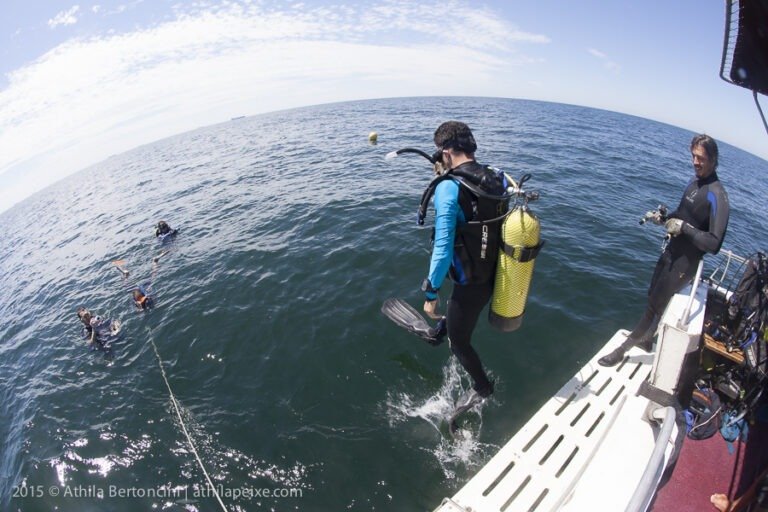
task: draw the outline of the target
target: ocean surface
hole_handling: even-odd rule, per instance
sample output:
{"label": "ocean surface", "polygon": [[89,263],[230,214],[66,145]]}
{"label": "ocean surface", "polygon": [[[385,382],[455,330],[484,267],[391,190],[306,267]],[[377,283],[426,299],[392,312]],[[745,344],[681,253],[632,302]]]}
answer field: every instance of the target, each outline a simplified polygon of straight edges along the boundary
{"label": "ocean surface", "polygon": [[[235,510],[431,510],[460,488],[618,328],[631,328],[643,310],[646,288],[661,244],[662,229],[637,223],[643,213],[662,202],[674,208],[693,173],[688,148],[692,132],[617,113],[551,103],[482,98],[414,98],[332,104],[237,119],[162,140],[111,158],[51,186],[0,216],[0,510],[51,511],[222,510],[185,436],[185,428],[226,509]],[[431,134],[441,121],[460,119],[472,126],[479,145],[478,160],[516,175],[533,174],[526,187],[542,196],[532,207],[541,220],[545,247],[538,258],[523,326],[514,333],[497,333],[482,317],[472,342],[497,383],[494,398],[466,418],[459,439],[451,439],[444,418],[468,381],[444,345],[433,348],[394,326],[378,310],[387,297],[401,297],[421,308],[419,286],[428,269],[430,229],[416,227],[416,207],[432,172],[426,161],[411,154],[385,161],[386,152],[408,146],[432,152]],[[719,174],[730,196],[731,216],[725,247],[744,255],[768,247],[766,208],[768,162],[721,142]],[[122,329],[108,352],[88,350],[74,310],[82,305],[105,318],[121,320]],[[142,314],[133,308],[129,294],[135,284],[151,281],[157,307]],[[162,218],[181,231],[172,243],[159,245],[152,228]],[[178,402],[180,422],[160,366]],[[170,250],[153,269],[152,258],[165,248]],[[116,259],[131,273],[127,278],[115,269]],[[368,132],[378,131],[378,144],[368,144]]]}

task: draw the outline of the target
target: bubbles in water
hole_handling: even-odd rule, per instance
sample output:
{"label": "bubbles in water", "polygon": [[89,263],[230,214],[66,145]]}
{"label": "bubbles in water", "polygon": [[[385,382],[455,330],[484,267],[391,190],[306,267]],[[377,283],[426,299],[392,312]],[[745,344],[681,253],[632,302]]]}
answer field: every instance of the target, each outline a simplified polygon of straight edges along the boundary
{"label": "bubbles in water", "polygon": [[[196,421],[188,409],[180,405],[183,418],[187,428],[213,480],[219,482],[231,481],[236,474],[235,482],[244,479],[254,486],[262,485],[267,482],[272,485],[305,490],[311,490],[312,486],[308,478],[312,465],[308,466],[298,461],[283,465],[255,458],[234,448],[223,446],[217,438]],[[191,456],[187,456],[181,471],[190,475],[198,474],[198,464]],[[183,454],[189,453],[189,446],[186,439],[179,438],[171,449],[174,453]],[[198,482],[201,487],[205,486],[205,482]]]}
{"label": "bubbles in water", "polygon": [[142,460],[151,449],[153,444],[151,438],[145,434],[139,440],[132,440],[128,436],[108,431],[102,433],[98,436],[101,441],[111,441],[116,440],[118,446],[122,445],[121,453],[108,453],[102,456],[88,457],[81,455],[81,453],[90,452],[95,449],[108,451],[116,449],[113,443],[99,445],[96,441],[97,448],[90,448],[91,444],[87,438],[77,439],[64,445],[64,452],[61,457],[55,457],[49,461],[51,467],[55,470],[59,484],[63,486],[67,485],[69,474],[80,472],[91,474],[97,474],[106,478],[116,467],[129,468],[136,462]]}

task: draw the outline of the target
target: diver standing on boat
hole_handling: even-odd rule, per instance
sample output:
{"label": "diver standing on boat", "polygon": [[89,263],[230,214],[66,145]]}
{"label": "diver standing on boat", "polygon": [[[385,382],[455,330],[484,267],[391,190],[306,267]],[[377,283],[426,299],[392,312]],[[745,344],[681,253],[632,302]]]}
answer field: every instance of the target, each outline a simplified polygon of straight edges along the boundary
{"label": "diver standing on boat", "polygon": [[650,218],[657,224],[664,223],[671,240],[657,262],[648,292],[648,302],[644,315],[622,345],[597,361],[601,366],[613,366],[619,363],[631,346],[638,346],[647,352],[651,352],[654,335],[662,314],[672,296],[692,280],[696,272],[699,262],[705,253],[715,254],[719,251],[726,233],[729,216],[728,196],[716,173],[718,162],[718,146],[712,137],[701,134],[692,139],[690,147],[695,175],[687,187],[677,209],[666,218],[660,215]]}

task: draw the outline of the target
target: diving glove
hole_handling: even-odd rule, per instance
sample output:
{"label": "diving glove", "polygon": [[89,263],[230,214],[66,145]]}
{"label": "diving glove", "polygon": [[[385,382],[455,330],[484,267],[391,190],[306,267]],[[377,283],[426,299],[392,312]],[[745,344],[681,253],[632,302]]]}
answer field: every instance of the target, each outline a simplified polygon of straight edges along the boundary
{"label": "diving glove", "polygon": [[675,218],[667,220],[665,227],[668,234],[673,237],[679,235],[682,231],[683,221],[680,219]]}

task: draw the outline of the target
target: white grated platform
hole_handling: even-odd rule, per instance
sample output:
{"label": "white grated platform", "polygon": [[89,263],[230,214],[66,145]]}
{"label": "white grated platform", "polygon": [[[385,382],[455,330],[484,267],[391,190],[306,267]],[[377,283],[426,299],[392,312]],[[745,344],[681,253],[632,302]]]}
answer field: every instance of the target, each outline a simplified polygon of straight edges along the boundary
{"label": "white grated platform", "polygon": [[[654,356],[634,347],[617,367],[605,368],[597,365],[597,359],[623,342],[629,332],[622,330],[617,332],[595,356],[532,417],[504,447],[461,489],[450,499],[445,499],[435,512],[538,511],[567,510],[622,510],[632,493],[632,487],[644,470],[655,443],[655,429],[648,421],[639,421],[649,400],[634,396],[640,384],[649,377]],[[630,467],[615,467],[616,460],[630,461]],[[617,419],[622,428],[610,429]],[[578,482],[579,493],[572,493]]]}

